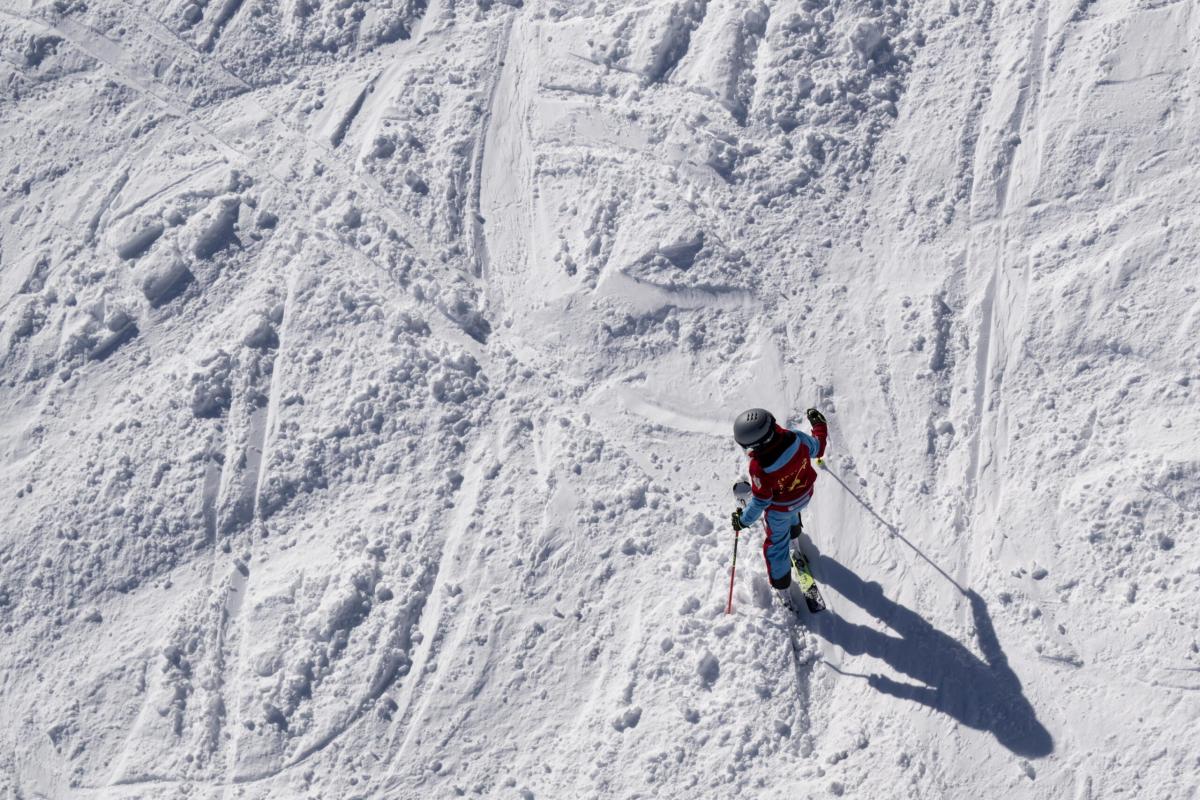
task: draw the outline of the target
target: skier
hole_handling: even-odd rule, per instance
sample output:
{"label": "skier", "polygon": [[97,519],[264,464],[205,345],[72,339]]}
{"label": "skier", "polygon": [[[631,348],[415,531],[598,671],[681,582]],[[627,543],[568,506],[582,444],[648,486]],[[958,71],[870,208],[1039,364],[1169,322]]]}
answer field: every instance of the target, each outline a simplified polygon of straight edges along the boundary
{"label": "skier", "polygon": [[[815,408],[807,409],[813,435],[779,426],[770,412],[759,407],[741,413],[734,422],[734,438],[750,458],[749,469],[752,496],[746,507],[732,512],[732,523],[735,533],[754,524],[765,511],[764,522],[767,534],[763,549],[771,586],[776,589],[786,608],[796,610],[791,594],[793,558],[802,578],[802,589],[807,592],[813,584],[805,558],[799,549],[799,536],[802,530],[800,511],[811,501],[816,474],[811,461],[824,456],[828,433],[825,417]],[[795,542],[795,554],[790,553],[789,541]]]}

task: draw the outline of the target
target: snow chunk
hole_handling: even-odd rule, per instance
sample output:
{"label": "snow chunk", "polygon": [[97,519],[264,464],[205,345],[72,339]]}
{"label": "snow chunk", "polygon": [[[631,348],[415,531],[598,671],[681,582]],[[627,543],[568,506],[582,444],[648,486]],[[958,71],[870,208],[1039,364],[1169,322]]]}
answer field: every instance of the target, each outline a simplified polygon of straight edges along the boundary
{"label": "snow chunk", "polygon": [[881,27],[875,22],[868,20],[860,20],[847,37],[847,41],[852,50],[856,52],[865,59],[869,59],[880,47],[886,41]]}
{"label": "snow chunk", "polygon": [[706,14],[706,3],[695,0],[682,0],[671,4],[659,6],[631,31],[626,27],[601,55],[602,59],[610,63],[628,62],[629,67],[642,74],[646,85],[664,81],[688,52],[692,34],[700,25]]}
{"label": "snow chunk", "polygon": [[233,244],[237,243],[236,228],[240,206],[240,198],[236,196],[224,196],[213,200],[196,221],[192,234],[191,252],[198,260],[209,260],[218,253]]}
{"label": "snow chunk", "polygon": [[119,257],[125,260],[135,259],[144,254],[162,234],[166,230],[162,220],[154,220],[128,234],[116,245],[116,251]]}
{"label": "snow chunk", "polygon": [[421,195],[428,194],[429,188],[425,180],[417,173],[411,169],[405,171],[404,180],[405,184],[414,192]]}
{"label": "snow chunk", "polygon": [[480,343],[486,343],[487,339],[491,332],[490,322],[480,313],[466,293],[461,290],[456,290],[447,298],[438,302],[438,308],[450,319],[456,323],[470,336]]}
{"label": "snow chunk", "polygon": [[272,349],[278,347],[279,341],[270,319],[264,314],[259,313],[252,316],[248,319],[243,327],[241,338],[242,344],[247,347],[262,350]]}
{"label": "snow chunk", "polygon": [[625,711],[613,720],[612,724],[615,730],[620,731],[636,727],[640,721],[642,710],[640,706],[633,706]]}
{"label": "snow chunk", "polygon": [[697,665],[697,672],[700,678],[701,684],[705,689],[711,689],[719,677],[720,673],[719,660],[710,652],[706,651],[700,659]]}
{"label": "snow chunk", "polygon": [[136,325],[131,324],[121,330],[111,333],[98,341],[96,345],[89,354],[89,359],[98,361],[103,360],[109,356],[121,346],[136,337],[139,331]]}
{"label": "snow chunk", "polygon": [[663,245],[659,247],[658,253],[678,269],[687,270],[693,266],[698,255],[705,245],[705,233],[701,230],[692,230],[677,240]]}
{"label": "snow chunk", "polygon": [[175,252],[148,268],[141,282],[142,292],[153,308],[160,307],[181,294],[194,278],[187,265]]}
{"label": "snow chunk", "polygon": [[191,378],[192,390],[191,409],[196,418],[209,418],[219,416],[230,407],[232,395],[231,379],[232,363],[230,357],[222,350],[201,362],[201,366],[207,369],[194,373]]}
{"label": "snow chunk", "polygon": [[255,673],[261,677],[268,677],[276,673],[282,667],[282,659],[279,653],[271,652],[265,652],[256,656],[252,661],[252,667]]}
{"label": "snow chunk", "polygon": [[22,54],[25,66],[31,68],[40,67],[45,59],[56,54],[60,45],[64,40],[60,37],[51,35],[31,35],[27,40]]}
{"label": "snow chunk", "polygon": [[689,533],[697,537],[705,537],[713,533],[714,529],[714,525],[709,517],[701,513],[697,512],[693,516],[688,525]]}
{"label": "snow chunk", "polygon": [[348,202],[340,208],[339,224],[348,229],[355,229],[362,225],[363,219],[361,210],[356,206]]}

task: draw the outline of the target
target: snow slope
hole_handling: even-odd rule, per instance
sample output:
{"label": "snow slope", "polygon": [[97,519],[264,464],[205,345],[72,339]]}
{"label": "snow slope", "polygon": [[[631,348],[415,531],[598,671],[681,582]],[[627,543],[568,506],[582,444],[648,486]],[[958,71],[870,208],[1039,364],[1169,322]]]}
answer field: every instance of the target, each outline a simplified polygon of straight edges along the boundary
{"label": "snow slope", "polygon": [[[1199,784],[1200,402],[1197,171],[1200,14],[1192,1],[673,0],[614,2],[6,0],[0,13],[0,787],[6,798],[851,797],[1194,798]],[[829,415],[832,445],[805,523],[830,613],[794,622],[774,603],[752,533],[741,547],[733,616],[723,614],[731,551],[729,486],[744,465],[728,434],[734,414],[753,404],[800,424],[810,404]]]}

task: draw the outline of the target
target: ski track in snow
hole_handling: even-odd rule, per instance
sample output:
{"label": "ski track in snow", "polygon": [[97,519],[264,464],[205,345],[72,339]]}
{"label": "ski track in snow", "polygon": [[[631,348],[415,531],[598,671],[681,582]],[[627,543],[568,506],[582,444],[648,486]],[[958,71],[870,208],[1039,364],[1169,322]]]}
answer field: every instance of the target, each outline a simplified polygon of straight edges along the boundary
{"label": "ski track in snow", "polygon": [[[452,616],[449,620],[443,619],[454,612],[447,610],[447,598],[451,585],[458,591],[463,590],[459,582],[467,573],[458,565],[461,550],[473,523],[482,490],[485,448],[480,446],[470,455],[468,470],[459,489],[459,500],[452,514],[441,530],[444,537],[443,550],[435,565],[436,572],[427,592],[428,597],[421,614],[418,628],[421,636],[421,646],[413,658],[412,667],[397,696],[399,727],[403,732],[395,749],[397,761],[403,757],[407,744],[416,731],[424,707],[420,700],[430,696],[428,691],[418,693],[430,680],[437,681],[436,673],[428,667],[442,661],[448,662],[454,659],[461,636]],[[489,436],[480,439],[481,444],[488,442]]]}
{"label": "ski track in snow", "polygon": [[[18,797],[603,797],[910,796],[1191,797],[1196,781],[1196,545],[1200,363],[1193,176],[1200,17],[1189,3],[846,3],[702,0],[628,4],[408,2],[149,4],[100,0],[86,4],[17,2],[0,11],[0,478],[0,627],[9,643],[0,649],[0,795]],[[829,415],[832,440],[804,526],[829,611],[790,621],[765,581],[758,530],[741,537],[733,615],[723,614],[729,570],[728,485],[745,467],[727,435],[734,413],[757,404],[800,427],[810,405]]]}

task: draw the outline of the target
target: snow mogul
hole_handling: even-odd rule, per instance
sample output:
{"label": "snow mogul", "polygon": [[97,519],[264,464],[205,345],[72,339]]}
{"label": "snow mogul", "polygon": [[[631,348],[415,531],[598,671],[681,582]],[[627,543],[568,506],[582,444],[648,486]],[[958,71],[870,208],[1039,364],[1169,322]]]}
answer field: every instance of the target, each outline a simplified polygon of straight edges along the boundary
{"label": "snow mogul", "polygon": [[788,609],[797,611],[791,592],[793,569],[810,611],[815,612],[825,608],[800,545],[802,527],[801,512],[811,500],[817,475],[812,462],[825,456],[828,433],[826,418],[815,407],[807,410],[812,435],[780,426],[770,412],[760,408],[752,408],[739,415],[734,422],[734,438],[749,457],[749,498],[743,498],[745,505],[732,513],[732,525],[735,533],[747,528],[762,518],[766,533],[763,550],[770,583]]}

